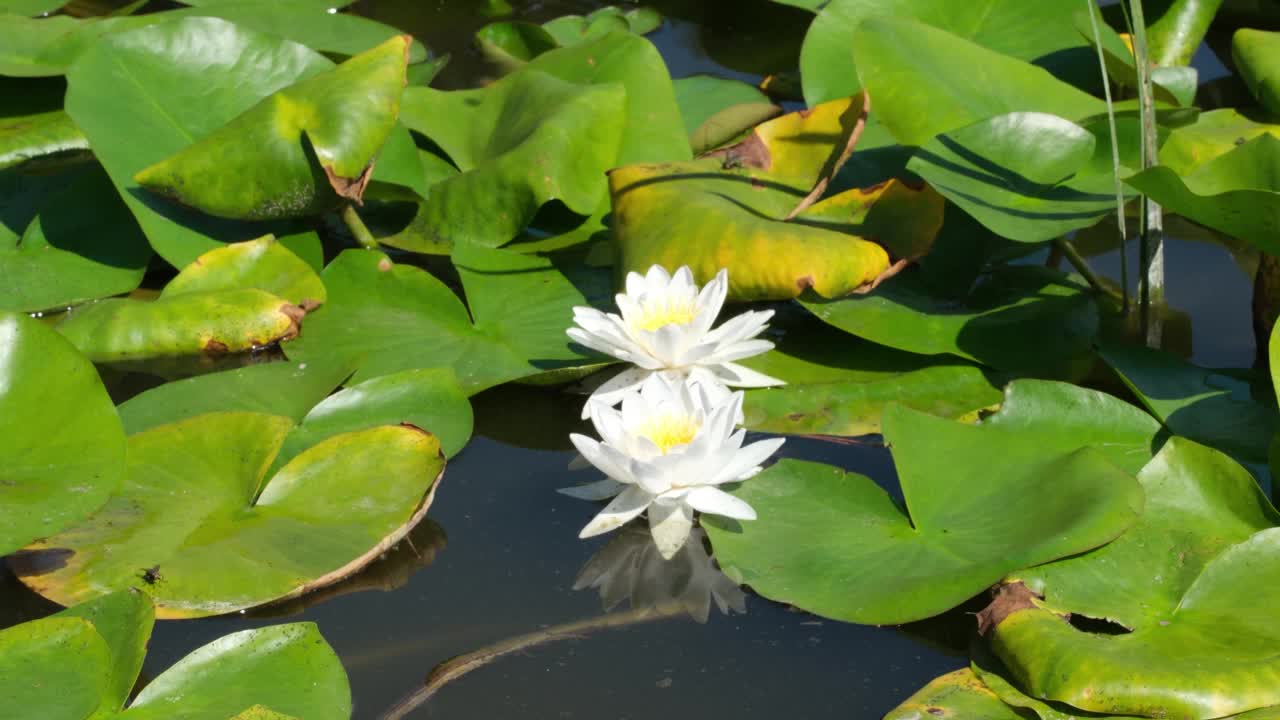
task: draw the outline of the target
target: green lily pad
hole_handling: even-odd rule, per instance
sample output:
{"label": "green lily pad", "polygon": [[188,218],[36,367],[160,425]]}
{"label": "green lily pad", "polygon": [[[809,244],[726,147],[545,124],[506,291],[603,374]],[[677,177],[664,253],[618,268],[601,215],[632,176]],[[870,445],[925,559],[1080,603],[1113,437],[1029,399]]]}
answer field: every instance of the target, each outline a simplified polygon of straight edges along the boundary
{"label": "green lily pad", "polygon": [[759,88],[744,82],[708,75],[695,75],[675,80],[673,86],[693,152],[700,154],[730,141],[754,127],[781,114],[782,110],[776,105]]}
{"label": "green lily pad", "polygon": [[1273,113],[1280,113],[1280,60],[1276,60],[1280,53],[1280,32],[1269,32],[1247,28],[1238,29],[1232,39],[1232,55],[1239,73],[1261,105]]}
{"label": "green lily pad", "polygon": [[65,72],[66,64],[57,59],[45,59],[41,57],[50,46],[79,27],[80,21],[69,16],[59,15],[47,18],[33,19],[17,14],[0,14],[0,60],[0,75],[20,77],[33,77],[57,75]]}
{"label": "green lily pad", "polygon": [[1223,108],[1199,114],[1193,123],[1172,130],[1160,149],[1159,158],[1160,165],[1168,167],[1183,177],[1189,176],[1201,165],[1234,149],[1238,146],[1263,134],[1270,134],[1280,138],[1280,124],[1277,119],[1255,110],[1245,110],[1230,108]]}
{"label": "green lily pad", "polygon": [[298,305],[322,304],[326,297],[324,285],[313,268],[268,234],[258,239],[229,245],[209,251],[185,268],[165,286],[160,298],[172,297],[186,293],[251,288],[261,289]]}
{"label": "green lily pad", "polygon": [[1187,176],[1181,177],[1169,167],[1157,166],[1124,179],[1128,184],[1149,196],[1167,210],[1214,229],[1250,242],[1271,254],[1280,254],[1280,170],[1280,137],[1265,132],[1222,155],[1204,163]]}
{"label": "green lily pad", "polygon": [[634,7],[626,9],[616,6],[606,6],[597,9],[585,16],[577,15],[564,15],[547,22],[543,26],[556,40],[559,45],[567,47],[593,39],[614,31],[630,32],[639,35],[645,35],[658,29],[662,23],[662,15],[657,11],[648,7]]}
{"label": "green lily pad", "polygon": [[209,412],[228,411],[247,411],[285,416],[299,423],[308,413],[354,372],[354,364],[327,362],[298,363],[294,362],[276,362],[253,365],[169,382],[139,394],[120,405],[117,410],[128,435]]}
{"label": "green lily pad", "polygon": [[269,471],[273,473],[301,452],[333,436],[378,426],[406,424],[428,429],[439,439],[444,457],[452,457],[467,444],[473,429],[472,407],[449,369],[434,368],[409,370],[373,378],[344,389],[316,404],[286,438]]}
{"label": "green lily pad", "polygon": [[1011,373],[1057,378],[1073,376],[1088,362],[1092,343],[1098,329],[1098,312],[1090,292],[1075,280],[1045,268],[1033,266],[1012,266],[998,268],[961,301],[935,296],[918,273],[906,272],[886,281],[869,294],[832,301],[802,297],[802,304],[825,322],[856,336],[905,351],[926,355],[951,354]]}
{"label": "green lily pad", "polygon": [[[1139,475],[1149,503],[1138,523],[1116,542],[1099,550],[1013,575],[1046,595],[1044,602],[1026,600],[997,622],[991,636],[993,650],[1029,695],[1097,713],[1181,717],[1205,720],[1280,704],[1280,692],[1271,681],[1278,663],[1274,650],[1278,640],[1270,614],[1280,569],[1280,515],[1267,503],[1248,472],[1220,452],[1174,437]],[[1052,611],[1067,611],[1112,620],[1133,631],[1119,634],[1101,634],[1077,630]]]}
{"label": "green lily pad", "polygon": [[883,720],[930,720],[934,718],[961,720],[1025,720],[1024,716],[1007,705],[967,667],[946,674],[934,679],[885,716]]}
{"label": "green lily pad", "polygon": [[340,660],[313,623],[296,623],[241,631],[224,636],[192,652],[151,681],[138,695],[128,709],[119,716],[120,720],[156,720],[174,718],[185,720],[226,720],[255,705],[266,705],[278,711],[274,717],[290,716],[312,720],[349,720],[352,710],[349,683]]}
{"label": "green lily pad", "polygon": [[476,43],[485,57],[505,71],[514,71],[542,53],[561,47],[556,38],[541,25],[535,23],[520,21],[505,21],[486,25],[475,33]]}
{"label": "green lily pad", "polygon": [[[1071,28],[1071,16],[1080,4],[1066,0],[1047,0],[1031,3],[1014,0],[982,0],[961,5],[947,0],[832,0],[821,9],[805,37],[800,62],[805,98],[810,105],[856,92],[862,87],[858,76],[872,77],[859,56],[856,67],[851,48],[856,47],[855,32],[864,20],[881,17],[911,19],[944,29],[995,52],[1052,67],[1055,59],[1086,46]],[[959,71],[982,66],[968,66],[957,57]],[[879,102],[878,92],[871,95]]]}
{"label": "green lily pad", "polygon": [[152,253],[141,231],[106,176],[95,168],[59,178],[64,185],[44,199],[22,236],[10,244],[0,235],[0,275],[6,279],[0,286],[0,310],[32,312],[58,309],[100,298],[131,292],[140,284]]}
{"label": "green lily pad", "polygon": [[[409,38],[402,34],[352,58],[333,69],[308,78],[271,95],[235,119],[168,158],[136,172],[134,179],[142,187],[212,215],[236,219],[267,220],[311,215],[336,206],[342,197],[360,203],[375,160],[395,125],[406,78]],[[318,162],[328,183],[318,180],[312,158]]]}
{"label": "green lily pad", "polygon": [[552,261],[503,250],[458,245],[452,255],[463,282],[470,311],[450,289],[427,272],[411,266],[395,264],[379,252],[347,250],[328,266],[322,276],[329,293],[329,303],[308,317],[306,332],[288,346],[289,358],[305,362],[334,359],[353,359],[359,366],[352,383],[404,370],[422,368],[452,368],[466,394],[554,369],[583,365],[599,360],[576,349],[563,334],[575,306],[592,304],[609,296],[609,272],[584,269],[563,270]]}
{"label": "green lily pad", "polygon": [[1204,38],[1223,0],[1171,0],[1152,7],[1161,11],[1147,16],[1146,34],[1148,47],[1148,60],[1154,67],[1185,66],[1190,64],[1193,54]]}
{"label": "green lily pad", "polygon": [[414,251],[448,247],[457,241],[494,247],[506,244],[528,225],[541,205],[556,199],[576,213],[589,216],[607,195],[604,174],[618,156],[625,119],[625,90],[619,84],[577,85],[529,68],[482,89],[459,91],[411,88],[405,92],[404,122],[439,145],[463,173],[434,185],[408,230],[381,242]]}
{"label": "green lily pad", "polygon": [[1101,348],[1099,354],[1114,369],[1147,409],[1173,433],[1219,449],[1245,462],[1266,464],[1272,439],[1280,427],[1280,416],[1276,411],[1273,391],[1268,382],[1265,390],[1255,390],[1245,378],[1195,366],[1171,354],[1138,346],[1107,345]]}
{"label": "green lily pad", "polygon": [[258,288],[188,293],[151,301],[131,299],[112,299],[76,308],[57,325],[58,331],[94,362],[111,363],[205,354],[216,355],[249,351],[296,337],[305,310]]}
{"label": "green lily pad", "polygon": [[[1063,451],[1064,438],[1046,445],[1038,432],[1011,425],[966,425],[894,405],[884,410],[884,434],[892,449],[906,503],[906,513],[870,479],[821,464],[784,460],[732,491],[756,509],[759,519],[739,524],[713,517],[704,519],[718,561],[728,576],[766,596],[830,618],[866,624],[894,624],[932,617],[960,604],[1013,570],[1090,550],[1119,536],[1139,515],[1143,497],[1137,482],[1099,450],[1083,444]],[[990,472],[990,458],[1001,458],[999,473]]]}
{"label": "green lily pad", "polygon": [[88,140],[65,112],[61,109],[18,116],[11,116],[0,119],[0,170],[21,165],[37,158],[85,152],[89,150]]}
{"label": "green lily pad", "polygon": [[[212,18],[189,18],[105,36],[91,47],[68,74],[67,111],[83,131],[156,252],[176,267],[186,266],[203,253],[225,244],[288,231],[277,224],[244,222],[218,218],[169,202],[142,189],[133,179],[135,173],[178,152],[233,120],[272,93],[332,68],[333,63],[301,45]],[[199,61],[201,57],[235,58],[234,62],[212,65]]]}
{"label": "green lily pad", "polygon": [[977,410],[999,404],[1002,395],[997,385],[980,369],[968,363],[908,353],[850,338],[810,316],[791,317],[788,313],[770,323],[773,331],[779,333],[774,350],[739,362],[752,369],[786,381],[783,387],[747,390],[744,401],[745,427],[760,431],[789,434],[815,434],[853,436],[879,433],[884,408],[894,402],[952,420],[976,415]]}
{"label": "green lily pad", "polygon": [[360,569],[397,541],[424,516],[444,466],[438,438],[410,426],[384,426],[336,435],[302,452],[270,478],[265,474],[294,423],[283,416],[221,411],[154,428],[129,436],[129,472],[119,492],[99,511],[83,523],[31,545],[10,563],[23,583],[53,601],[69,605],[118,589],[136,587],[152,596],[160,618],[184,618],[223,614],[302,594],[337,581]]}
{"label": "green lily pad", "polygon": [[0,529],[0,555],[5,555],[34,540],[65,529],[103,505],[119,485],[124,474],[125,452],[124,438],[119,419],[94,367],[68,341],[38,322],[18,314],[0,313],[0,453],[6,458],[0,473],[0,511],[5,519]]}
{"label": "green lily pad", "polygon": [[[207,6],[124,16],[110,16],[79,19],[63,15],[39,19],[0,14],[0,74],[20,76],[53,76],[62,74],[102,37],[191,17],[215,17],[231,22],[248,30],[278,37],[327,53],[343,56],[353,56],[400,33],[396,29],[360,16],[343,13],[330,13],[309,0],[277,0],[270,2],[255,0],[226,0]],[[410,62],[421,62],[427,58],[426,48],[416,41],[410,49]]]}
{"label": "green lily pad", "polygon": [[106,595],[61,611],[53,617],[76,617],[89,621],[104,641],[111,657],[111,666],[107,672],[108,684],[102,698],[104,703],[114,711],[122,708],[132,693],[142,667],[155,619],[152,603],[145,594],[131,591],[125,591]]}
{"label": "green lily pad", "polygon": [[1053,115],[1029,111],[1001,115],[943,134],[925,142],[908,163],[907,169],[921,176],[946,197],[1002,237],[1025,242],[1043,242],[1094,224],[1116,209],[1115,182],[1110,160],[1109,144],[1105,144],[1106,163],[1095,162],[1097,142],[1090,130]]}
{"label": "green lily pad", "polygon": [[[908,20],[879,17],[864,21],[853,36],[853,51],[863,83],[874,100],[877,117],[903,145],[922,145],[938,134],[961,128],[995,116],[1015,112],[1040,112],[1074,121],[1107,113],[1104,102],[1055,78],[1045,70],[935,27]],[[1075,2],[1022,3],[1015,0],[999,0],[998,4],[1013,8],[1026,17],[1033,17],[1041,7],[1078,8]],[[977,17],[972,6],[955,6],[958,15]]]}
{"label": "green lily pad", "polygon": [[104,695],[108,694],[112,659],[105,642],[86,619],[69,617],[52,617],[0,631],[0,687],[9,706],[51,720],[79,720],[97,715]]}

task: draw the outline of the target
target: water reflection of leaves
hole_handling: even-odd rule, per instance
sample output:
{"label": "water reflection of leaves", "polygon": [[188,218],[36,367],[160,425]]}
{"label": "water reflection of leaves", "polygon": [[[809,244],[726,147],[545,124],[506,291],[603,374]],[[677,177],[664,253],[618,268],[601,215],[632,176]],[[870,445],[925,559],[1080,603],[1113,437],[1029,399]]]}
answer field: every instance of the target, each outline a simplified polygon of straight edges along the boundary
{"label": "water reflection of leaves", "polygon": [[636,611],[664,609],[676,604],[701,624],[707,622],[713,601],[722,613],[746,613],[745,593],[716,567],[706,548],[704,530],[695,527],[689,540],[671,560],[664,560],[644,527],[633,524],[625,528],[585,563],[574,583],[574,590],[594,588],[599,592],[605,611],[611,611],[625,601]]}
{"label": "water reflection of leaves", "polygon": [[429,517],[423,519],[405,538],[357,574],[341,582],[281,603],[271,605],[251,611],[252,616],[262,618],[275,618],[295,616],[315,605],[343,595],[371,590],[391,592],[403,587],[416,572],[431,565],[447,544],[447,536],[443,527]]}

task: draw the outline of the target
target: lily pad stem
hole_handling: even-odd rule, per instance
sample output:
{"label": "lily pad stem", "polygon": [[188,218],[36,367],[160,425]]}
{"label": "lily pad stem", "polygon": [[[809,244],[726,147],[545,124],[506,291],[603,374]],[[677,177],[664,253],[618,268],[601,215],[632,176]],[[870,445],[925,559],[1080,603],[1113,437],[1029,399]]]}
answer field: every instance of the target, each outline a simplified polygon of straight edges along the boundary
{"label": "lily pad stem", "polygon": [[[1141,274],[1139,280],[1140,324],[1148,346],[1157,348],[1161,345],[1162,323],[1159,314],[1151,312],[1151,304],[1162,304],[1165,286],[1164,273],[1163,216],[1161,206],[1145,195],[1142,198],[1140,249]],[[1148,169],[1157,163],[1158,141],[1155,116],[1153,82],[1151,77],[1145,20],[1140,0],[1131,0],[1128,4],[1137,70],[1142,142],[1142,169]]]}
{"label": "lily pad stem", "polygon": [[341,218],[357,242],[364,248],[376,249],[380,246],[356,211],[353,204],[347,203],[340,212]]}
{"label": "lily pad stem", "polygon": [[1054,247],[1088,283],[1095,291],[1112,296],[1114,292],[1104,285],[1101,279],[1088,263],[1087,259],[1083,257],[1070,241],[1064,238],[1058,238],[1053,241]]}

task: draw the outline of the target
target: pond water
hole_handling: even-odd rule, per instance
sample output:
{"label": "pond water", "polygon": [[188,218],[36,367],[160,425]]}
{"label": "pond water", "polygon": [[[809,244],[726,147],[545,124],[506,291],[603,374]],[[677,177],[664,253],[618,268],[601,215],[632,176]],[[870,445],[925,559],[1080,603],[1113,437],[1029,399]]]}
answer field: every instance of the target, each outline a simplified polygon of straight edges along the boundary
{"label": "pond water", "polygon": [[[476,435],[449,465],[427,521],[404,543],[361,575],[301,603],[231,617],[157,624],[143,673],[142,683],[194,649],[228,632],[290,620],[314,620],[341,657],[350,677],[357,719],[381,718],[420,688],[431,669],[451,658],[518,636],[604,615],[595,589],[573,589],[582,567],[613,538],[579,541],[576,534],[598,508],[553,491],[591,479],[592,471],[572,473],[568,432],[580,430],[578,398],[553,390],[513,387],[488,392],[475,399]],[[738,718],[877,718],[930,679],[967,664],[974,603],[932,621],[896,628],[863,627],[829,621],[747,594],[744,612],[722,613],[713,607],[705,624],[682,614],[592,631],[511,654],[450,683],[406,717],[652,718],[726,716]],[[650,39],[659,47],[677,78],[704,71],[753,81],[797,49],[808,15],[768,3],[654,3],[669,19]],[[1247,367],[1255,357],[1250,317],[1250,257],[1236,257],[1223,244],[1173,237],[1167,246],[1169,300],[1191,319],[1186,338],[1194,361],[1208,366]],[[472,32],[488,21],[485,2],[365,0],[355,10],[413,33],[435,50],[454,55],[439,84],[459,88],[483,79],[488,69],[469,43]],[[793,437],[779,454],[831,463],[869,476],[897,495],[892,459],[872,438],[852,443]],[[56,608],[0,574],[0,627],[52,613]],[[536,20],[593,9],[597,2],[512,2],[517,16]],[[1104,275],[1118,277],[1118,252],[1095,258]],[[1197,61],[1212,73],[1222,66],[1204,50]]]}

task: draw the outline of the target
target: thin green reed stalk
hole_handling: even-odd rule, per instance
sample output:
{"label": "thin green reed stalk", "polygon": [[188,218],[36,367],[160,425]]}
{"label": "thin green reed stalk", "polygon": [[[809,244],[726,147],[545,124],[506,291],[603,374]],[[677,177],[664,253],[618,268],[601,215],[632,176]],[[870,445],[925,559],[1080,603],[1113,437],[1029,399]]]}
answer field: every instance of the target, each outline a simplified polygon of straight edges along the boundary
{"label": "thin green reed stalk", "polygon": [[[1163,218],[1160,206],[1144,195],[1142,201],[1140,246],[1141,274],[1139,285],[1140,323],[1148,347],[1159,347],[1162,334],[1162,324],[1157,313],[1151,311],[1152,304],[1162,304],[1165,286],[1163,251]],[[1155,118],[1153,90],[1149,61],[1145,22],[1141,0],[1130,0],[1128,6],[1134,47],[1135,63],[1137,68],[1142,138],[1142,168],[1146,169],[1156,164],[1158,141]]]}
{"label": "thin green reed stalk", "polygon": [[1107,108],[1113,165],[1113,178],[1115,187],[1117,211],[1117,222],[1119,230],[1120,279],[1122,298],[1122,314],[1127,315],[1129,310],[1128,279],[1128,266],[1126,248],[1127,232],[1124,205],[1123,185],[1120,176],[1119,142],[1110,84],[1106,66],[1095,0],[1084,0],[1089,12]]}

